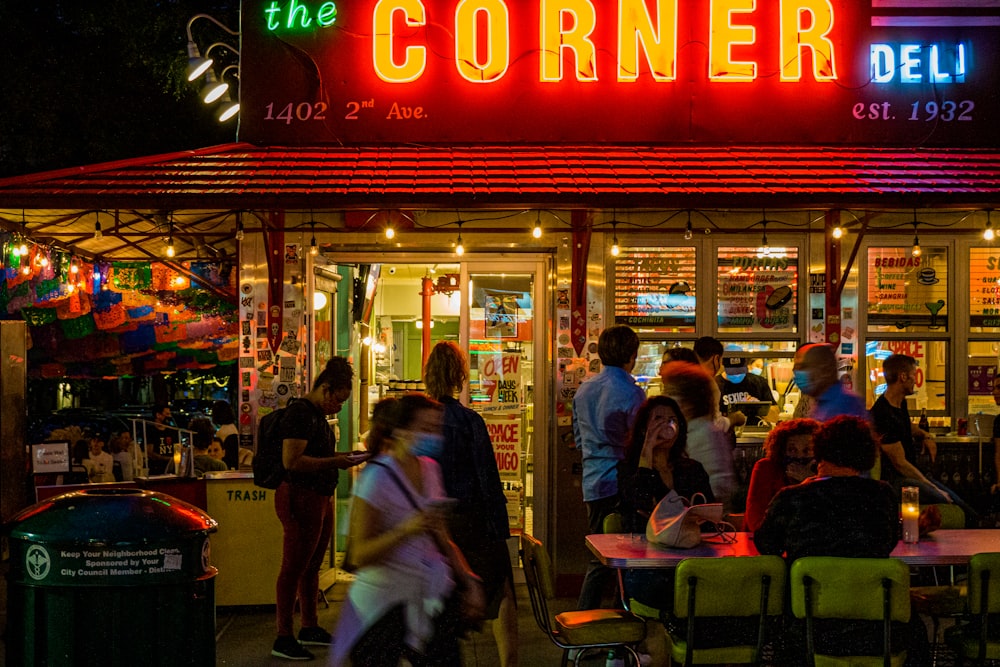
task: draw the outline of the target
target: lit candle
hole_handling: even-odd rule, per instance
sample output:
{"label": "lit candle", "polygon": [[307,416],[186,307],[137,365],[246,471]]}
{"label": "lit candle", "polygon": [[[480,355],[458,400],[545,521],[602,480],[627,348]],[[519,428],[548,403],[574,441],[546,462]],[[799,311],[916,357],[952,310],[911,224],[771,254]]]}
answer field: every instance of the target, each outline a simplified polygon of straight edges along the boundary
{"label": "lit candle", "polygon": [[180,443],[175,443],[173,453],[174,471],[175,475],[180,476],[181,472],[180,468],[182,455],[182,447]]}
{"label": "lit candle", "polygon": [[902,505],[901,503],[902,517],[903,541],[906,543],[914,543],[918,542],[919,534],[919,491],[917,487],[904,487],[902,490]]}

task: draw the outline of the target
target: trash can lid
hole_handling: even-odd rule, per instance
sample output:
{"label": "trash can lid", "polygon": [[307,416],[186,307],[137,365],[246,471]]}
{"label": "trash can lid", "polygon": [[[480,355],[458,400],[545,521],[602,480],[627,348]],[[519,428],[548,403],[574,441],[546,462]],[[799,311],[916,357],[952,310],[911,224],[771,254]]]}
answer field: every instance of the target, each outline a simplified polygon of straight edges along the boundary
{"label": "trash can lid", "polygon": [[86,489],[63,494],[32,505],[11,518],[4,528],[4,532],[14,539],[54,543],[70,543],[105,544],[158,542],[199,533],[208,533],[217,531],[218,523],[202,510],[188,503],[163,493],[133,488],[112,488],[108,489]]}

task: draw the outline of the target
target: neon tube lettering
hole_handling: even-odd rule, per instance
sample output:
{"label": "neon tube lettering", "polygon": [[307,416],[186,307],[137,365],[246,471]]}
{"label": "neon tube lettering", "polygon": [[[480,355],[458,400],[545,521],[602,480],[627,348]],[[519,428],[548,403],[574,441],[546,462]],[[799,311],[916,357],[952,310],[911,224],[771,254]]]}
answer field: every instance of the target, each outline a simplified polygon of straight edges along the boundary
{"label": "neon tube lettering", "polygon": [[[462,0],[456,9],[455,18],[456,66],[462,78],[474,83],[490,83],[503,77],[509,67],[510,59],[510,22],[508,6],[501,0]],[[481,35],[477,29],[477,18],[480,12],[484,14],[487,27],[485,39],[485,59],[481,61],[479,56]]]}
{"label": "neon tube lettering", "polygon": [[[802,77],[802,63],[801,54],[804,49],[811,51],[814,77],[816,81],[829,81],[837,79],[833,44],[827,37],[834,27],[834,11],[828,0],[782,0],[780,10],[781,17],[780,38],[781,81],[799,81]],[[805,16],[809,16],[809,26],[805,24]]]}
{"label": "neon tube lettering", "polygon": [[756,5],[755,0],[713,0],[710,4],[709,67],[709,79],[715,81],[726,81],[743,82],[755,80],[758,65],[752,61],[733,61],[732,56],[732,46],[737,45],[754,45],[756,29],[752,26],[733,25],[732,20],[734,14],[747,14],[755,11]]}
{"label": "neon tube lettering", "polygon": [[426,67],[426,46],[405,46],[402,61],[398,61],[393,51],[394,32],[393,23],[397,13],[402,14],[402,19],[408,27],[421,27],[426,25],[426,16],[423,4],[418,0],[378,0],[373,11],[373,66],[378,77],[389,83],[405,83],[417,80],[423,73]]}
{"label": "neon tube lettering", "polygon": [[655,81],[665,82],[674,81],[676,77],[677,23],[677,0],[659,0],[656,4],[657,16],[654,24],[644,0],[619,0],[618,60],[618,82],[633,82],[637,80],[639,72],[639,53],[641,49],[644,54],[652,76]]}
{"label": "neon tube lettering", "polygon": [[577,81],[597,81],[596,50],[590,36],[596,26],[596,12],[591,2],[584,0],[541,0],[540,41],[540,80],[544,82],[555,82],[563,80],[563,52],[568,50],[575,57]]}

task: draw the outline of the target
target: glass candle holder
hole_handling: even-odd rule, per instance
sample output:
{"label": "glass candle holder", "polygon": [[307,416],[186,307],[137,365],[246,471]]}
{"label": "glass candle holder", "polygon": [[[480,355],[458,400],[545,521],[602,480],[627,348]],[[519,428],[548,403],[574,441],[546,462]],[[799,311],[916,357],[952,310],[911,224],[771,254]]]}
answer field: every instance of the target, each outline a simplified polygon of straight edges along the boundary
{"label": "glass candle holder", "polygon": [[902,522],[903,541],[906,543],[917,543],[919,538],[919,491],[918,487],[908,486],[902,488],[901,493],[902,500],[901,504]]}

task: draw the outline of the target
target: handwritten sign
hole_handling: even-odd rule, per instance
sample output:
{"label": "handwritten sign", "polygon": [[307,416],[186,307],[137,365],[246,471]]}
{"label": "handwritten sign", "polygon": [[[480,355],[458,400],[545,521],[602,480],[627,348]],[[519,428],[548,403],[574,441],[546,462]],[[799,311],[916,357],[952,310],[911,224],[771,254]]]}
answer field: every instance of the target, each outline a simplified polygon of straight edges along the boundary
{"label": "handwritten sign", "polygon": [[923,247],[920,256],[913,256],[911,247],[872,247],[868,251],[867,301],[868,323],[872,326],[890,326],[897,330],[930,329],[946,329],[948,324],[947,301],[947,280],[948,270],[946,249],[941,247]]}
{"label": "handwritten sign", "polygon": [[767,251],[751,248],[724,248],[719,249],[717,285],[718,289],[718,321],[719,331],[736,332],[796,332],[797,310],[798,268],[797,248],[775,248]]}

